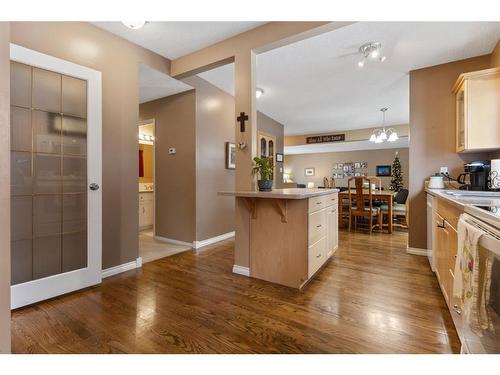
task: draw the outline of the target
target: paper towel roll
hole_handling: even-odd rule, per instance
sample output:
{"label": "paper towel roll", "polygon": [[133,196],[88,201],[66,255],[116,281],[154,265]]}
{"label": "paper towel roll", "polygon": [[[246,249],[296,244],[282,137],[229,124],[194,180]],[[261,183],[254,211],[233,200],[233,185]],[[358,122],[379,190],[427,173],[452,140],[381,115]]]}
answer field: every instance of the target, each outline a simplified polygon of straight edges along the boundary
{"label": "paper towel roll", "polygon": [[491,184],[491,189],[500,189],[500,159],[495,159],[491,160],[491,170],[490,174]]}

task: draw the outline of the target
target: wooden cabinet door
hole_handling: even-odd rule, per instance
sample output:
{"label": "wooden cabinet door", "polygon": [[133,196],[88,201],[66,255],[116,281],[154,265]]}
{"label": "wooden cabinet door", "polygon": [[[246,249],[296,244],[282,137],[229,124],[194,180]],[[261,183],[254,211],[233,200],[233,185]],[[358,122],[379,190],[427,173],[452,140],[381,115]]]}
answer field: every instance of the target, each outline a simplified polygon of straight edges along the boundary
{"label": "wooden cabinet door", "polygon": [[139,217],[139,227],[142,228],[146,226],[147,225],[146,223],[145,208],[145,204],[143,203],[139,203],[139,213],[138,211]]}
{"label": "wooden cabinet door", "polygon": [[448,252],[448,232],[446,229],[445,221],[439,214],[435,213],[434,227],[435,239],[435,243],[434,254],[436,261],[436,273],[444,296],[447,303],[448,303],[448,289],[447,287],[450,274],[449,275]]}
{"label": "wooden cabinet door", "polygon": [[327,258],[333,255],[338,246],[338,212],[336,206],[332,206],[327,208]]}
{"label": "wooden cabinet door", "polygon": [[144,209],[144,211],[145,219],[144,217],[145,226],[152,226],[153,224],[153,206],[152,202],[147,202],[143,205]]}
{"label": "wooden cabinet door", "polygon": [[447,235],[447,242],[446,263],[448,274],[448,276],[446,288],[446,292],[450,300],[452,299],[452,295],[454,279],[454,273],[457,250],[458,238],[456,229],[445,220],[445,231]]}

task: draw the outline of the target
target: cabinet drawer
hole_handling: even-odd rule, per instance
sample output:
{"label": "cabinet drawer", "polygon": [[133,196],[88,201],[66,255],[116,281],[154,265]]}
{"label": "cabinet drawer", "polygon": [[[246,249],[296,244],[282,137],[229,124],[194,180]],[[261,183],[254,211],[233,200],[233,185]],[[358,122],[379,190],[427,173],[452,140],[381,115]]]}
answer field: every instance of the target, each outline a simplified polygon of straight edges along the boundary
{"label": "cabinet drawer", "polygon": [[153,201],[153,193],[139,193],[139,202],[152,201]]}
{"label": "cabinet drawer", "polygon": [[310,213],[313,212],[320,210],[326,207],[326,203],[325,196],[319,196],[315,197],[309,198],[309,211]]}
{"label": "cabinet drawer", "polygon": [[326,214],[327,210],[320,210],[309,215],[308,232],[308,239],[309,247],[315,243],[321,239],[321,238],[326,236],[327,222],[327,218]]}
{"label": "cabinet drawer", "polygon": [[333,194],[326,195],[324,199],[325,199],[325,204],[327,207],[330,206],[335,205],[335,207],[338,203],[338,194],[336,193],[331,193]]}
{"label": "cabinet drawer", "polygon": [[308,252],[308,278],[312,277],[315,272],[321,267],[326,260],[326,237],[324,237],[313,245],[309,247]]}
{"label": "cabinet drawer", "polygon": [[447,221],[455,230],[458,226],[458,221],[460,216],[463,211],[450,204],[446,202],[441,199],[437,199],[437,211],[441,217]]}

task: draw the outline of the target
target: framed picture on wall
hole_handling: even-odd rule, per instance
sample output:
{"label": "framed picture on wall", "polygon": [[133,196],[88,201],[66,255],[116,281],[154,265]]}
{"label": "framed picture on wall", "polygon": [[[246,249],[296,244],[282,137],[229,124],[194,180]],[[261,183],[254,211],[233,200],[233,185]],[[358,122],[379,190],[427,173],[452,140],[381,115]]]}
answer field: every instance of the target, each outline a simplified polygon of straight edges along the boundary
{"label": "framed picture on wall", "polygon": [[391,176],[391,166],[389,165],[384,165],[380,166],[376,166],[376,176],[384,177],[389,176]]}
{"label": "framed picture on wall", "polygon": [[276,153],[276,162],[283,162],[284,158],[283,154],[281,153]]}
{"label": "framed picture on wall", "polygon": [[313,168],[305,168],[304,173],[304,174],[306,177],[310,177],[315,175],[315,169]]}
{"label": "framed picture on wall", "polygon": [[235,169],[236,167],[236,147],[235,143],[230,142],[226,142],[225,147],[226,145],[226,169]]}

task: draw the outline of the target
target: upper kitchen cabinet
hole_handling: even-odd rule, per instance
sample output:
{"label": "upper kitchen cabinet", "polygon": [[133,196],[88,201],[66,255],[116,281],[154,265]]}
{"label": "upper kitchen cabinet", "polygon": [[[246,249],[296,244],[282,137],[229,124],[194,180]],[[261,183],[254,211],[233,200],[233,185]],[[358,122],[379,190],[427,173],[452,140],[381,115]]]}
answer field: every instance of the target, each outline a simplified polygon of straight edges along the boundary
{"label": "upper kitchen cabinet", "polygon": [[483,151],[494,149],[500,149],[500,68],[494,68],[474,72],[464,73],[460,75],[453,88],[456,99],[456,152]]}

